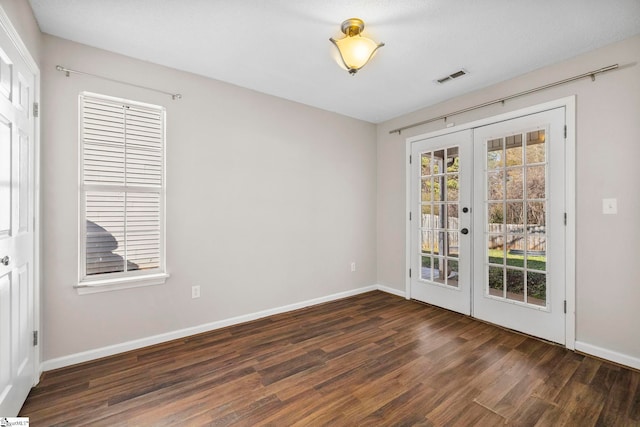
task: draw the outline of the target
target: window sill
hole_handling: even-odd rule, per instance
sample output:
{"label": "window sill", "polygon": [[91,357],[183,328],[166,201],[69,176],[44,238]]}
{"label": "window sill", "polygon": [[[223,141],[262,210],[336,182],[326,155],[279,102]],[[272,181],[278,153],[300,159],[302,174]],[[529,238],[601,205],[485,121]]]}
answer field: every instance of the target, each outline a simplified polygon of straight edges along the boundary
{"label": "window sill", "polygon": [[127,289],[163,284],[169,276],[168,272],[131,277],[126,277],[114,279],[94,280],[88,280],[80,282],[78,285],[74,286],[76,289],[79,295],[89,294]]}

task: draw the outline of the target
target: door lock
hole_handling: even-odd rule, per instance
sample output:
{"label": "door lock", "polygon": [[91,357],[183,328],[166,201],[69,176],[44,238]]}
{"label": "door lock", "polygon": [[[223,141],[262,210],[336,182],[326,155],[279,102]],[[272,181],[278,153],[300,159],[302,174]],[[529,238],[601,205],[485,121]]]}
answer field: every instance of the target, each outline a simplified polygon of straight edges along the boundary
{"label": "door lock", "polygon": [[8,266],[10,262],[10,257],[8,256],[4,256],[1,260],[0,258],[0,263],[4,265],[4,266]]}

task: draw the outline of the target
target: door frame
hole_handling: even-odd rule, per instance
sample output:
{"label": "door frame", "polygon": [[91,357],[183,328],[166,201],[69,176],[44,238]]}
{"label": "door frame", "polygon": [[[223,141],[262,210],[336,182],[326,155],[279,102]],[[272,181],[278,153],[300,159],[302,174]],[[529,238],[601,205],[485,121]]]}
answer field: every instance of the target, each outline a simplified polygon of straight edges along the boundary
{"label": "door frame", "polygon": [[[40,180],[41,173],[40,168],[41,147],[40,140],[40,114],[34,115],[34,146],[34,162],[33,166],[34,172],[33,176],[34,182],[33,201],[32,199],[34,220],[33,228],[34,232],[33,253],[34,262],[33,267],[33,321],[34,328],[38,333],[38,344],[33,347],[34,372],[33,385],[38,384],[42,371],[42,336],[41,313],[40,307],[41,301],[41,223]],[[0,31],[4,31],[8,36],[35,79],[33,102],[40,105],[40,71],[39,67],[2,6],[0,6]]]}
{"label": "door frame", "polygon": [[[411,299],[411,223],[410,219],[411,209],[411,154],[412,143],[428,138],[431,138],[513,119],[558,108],[565,108],[566,137],[565,142],[565,210],[566,216],[565,239],[565,264],[564,268],[566,309],[565,324],[565,347],[574,351],[576,338],[575,327],[576,322],[575,301],[575,275],[576,218],[576,96],[574,95],[535,105],[451,127],[410,137],[405,140],[405,264],[405,299]],[[474,285],[472,276],[471,283],[472,290]]]}

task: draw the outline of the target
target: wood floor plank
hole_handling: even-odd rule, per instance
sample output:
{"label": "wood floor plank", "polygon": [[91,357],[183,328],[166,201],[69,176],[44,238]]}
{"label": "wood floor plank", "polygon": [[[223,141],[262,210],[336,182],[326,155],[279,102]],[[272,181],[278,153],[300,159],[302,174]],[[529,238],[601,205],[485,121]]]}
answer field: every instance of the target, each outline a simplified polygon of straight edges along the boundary
{"label": "wood floor plank", "polygon": [[557,425],[640,426],[640,373],[593,358],[439,308],[376,291],[153,346],[110,357],[45,373],[39,385],[32,390],[19,415],[29,417],[32,426],[261,426],[357,425],[476,426],[542,426]]}
{"label": "wood floor plank", "polygon": [[322,423],[326,423],[337,418],[343,417],[343,411],[349,408],[359,407],[360,403],[356,397],[350,394],[339,391],[329,394],[323,395],[312,389],[311,389],[286,401],[280,410],[270,418],[262,420],[256,420],[256,424],[263,424],[278,426],[297,426],[319,425]]}
{"label": "wood floor plank", "polygon": [[426,416],[422,408],[426,407],[425,403],[435,395],[435,390],[423,384],[419,383],[413,387],[404,391],[378,407],[378,403],[373,404],[373,411],[358,422],[362,425],[388,425],[392,423],[396,423],[402,425],[412,425],[416,423],[426,421]]}
{"label": "wood floor plank", "polygon": [[546,401],[554,401],[563,388],[573,375],[579,366],[583,356],[577,355],[570,352],[563,352],[562,357],[558,362],[558,364],[551,370],[544,383],[539,386],[534,392],[534,396]]}
{"label": "wood floor plank", "polygon": [[513,415],[510,419],[513,425],[525,427],[535,426],[546,411],[553,409],[555,406],[548,402],[543,401],[538,398],[530,396],[526,396],[528,397],[518,409],[517,413]]}

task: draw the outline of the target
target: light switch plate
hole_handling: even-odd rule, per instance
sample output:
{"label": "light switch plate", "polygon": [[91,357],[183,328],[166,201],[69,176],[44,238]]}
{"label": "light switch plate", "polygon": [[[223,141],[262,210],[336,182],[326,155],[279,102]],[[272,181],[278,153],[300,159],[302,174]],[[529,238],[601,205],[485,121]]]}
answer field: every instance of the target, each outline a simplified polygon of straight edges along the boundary
{"label": "light switch plate", "polygon": [[192,286],[192,297],[193,299],[198,298],[200,298],[200,286],[198,285],[194,286]]}
{"label": "light switch plate", "polygon": [[617,199],[615,198],[609,198],[607,199],[602,199],[602,210],[603,214],[617,214]]}

